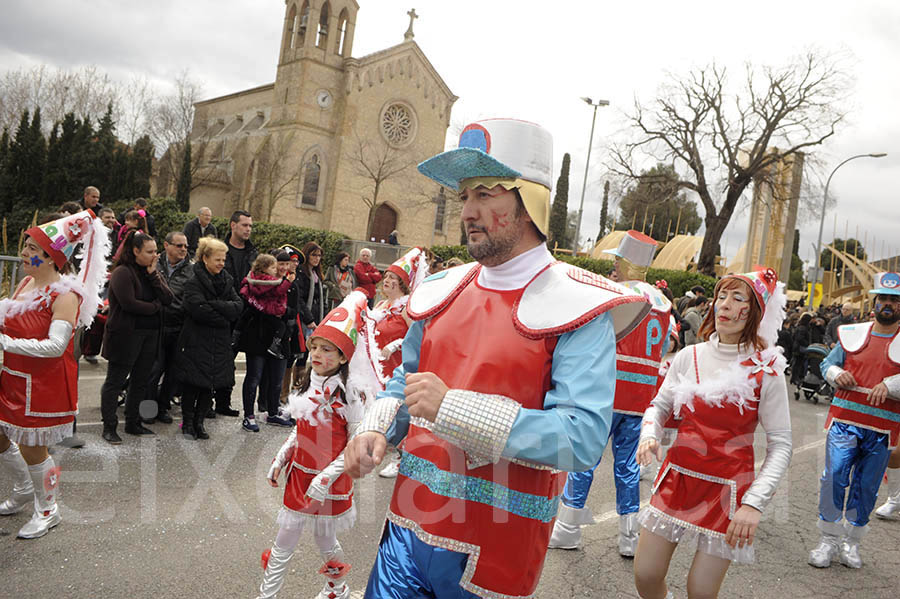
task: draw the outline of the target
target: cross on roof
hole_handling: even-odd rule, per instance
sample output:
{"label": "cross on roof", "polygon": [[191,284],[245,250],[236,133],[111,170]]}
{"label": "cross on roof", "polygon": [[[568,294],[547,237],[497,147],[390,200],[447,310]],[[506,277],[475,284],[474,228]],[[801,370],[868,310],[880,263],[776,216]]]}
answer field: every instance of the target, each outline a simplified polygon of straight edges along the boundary
{"label": "cross on roof", "polygon": [[407,30],[404,35],[404,41],[410,41],[414,38],[414,34],[413,30],[414,20],[418,18],[418,16],[415,11],[415,7],[406,13],[410,18],[409,26]]}

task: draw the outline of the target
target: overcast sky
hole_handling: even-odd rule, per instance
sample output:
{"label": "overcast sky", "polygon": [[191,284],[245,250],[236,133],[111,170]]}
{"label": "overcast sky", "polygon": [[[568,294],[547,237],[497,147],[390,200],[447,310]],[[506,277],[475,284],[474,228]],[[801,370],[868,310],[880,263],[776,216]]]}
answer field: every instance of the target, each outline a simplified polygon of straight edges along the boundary
{"label": "overcast sky", "polygon": [[[591,123],[591,109],[578,98],[585,96],[610,100],[610,107],[599,109],[582,227],[584,238],[597,236],[607,141],[623,132],[623,112],[631,109],[634,96],[649,102],[668,73],[683,73],[716,60],[737,75],[744,62],[779,65],[813,47],[845,55],[855,80],[848,124],[819,151],[827,173],[844,158],[861,153],[888,152],[888,158],[856,160],[841,168],[832,181],[829,194],[838,199],[836,211],[826,213],[825,240],[829,242],[836,212],[840,238],[847,222],[851,234],[868,232],[870,257],[881,258],[882,242],[900,254],[900,74],[900,3],[893,0],[859,0],[855,2],[762,0],[739,4],[716,1],[601,2],[596,0],[537,2],[526,0],[360,0],[353,54],[358,57],[401,42],[408,23],[407,11],[414,6],[420,16],[415,25],[415,39],[458,98],[451,120],[462,122],[489,116],[517,117],[541,123],[553,133],[557,168],[565,151],[572,154],[569,208],[577,208]],[[163,85],[186,67],[211,97],[273,82],[284,14],[284,0],[5,0],[0,28],[0,70],[43,64],[65,68],[94,65],[123,81],[138,72]],[[801,215],[801,257],[810,259],[818,228],[817,215]],[[733,256],[746,235],[746,219],[736,216],[722,241],[726,255]]]}

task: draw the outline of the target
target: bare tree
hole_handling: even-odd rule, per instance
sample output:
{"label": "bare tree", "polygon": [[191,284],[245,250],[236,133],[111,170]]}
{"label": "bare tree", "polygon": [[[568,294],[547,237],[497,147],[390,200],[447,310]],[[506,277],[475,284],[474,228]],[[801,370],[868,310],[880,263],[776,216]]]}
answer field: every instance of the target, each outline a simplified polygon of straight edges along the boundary
{"label": "bare tree", "polygon": [[777,169],[771,168],[783,159],[801,152],[806,153],[831,138],[847,114],[842,110],[850,82],[834,57],[823,57],[811,52],[781,68],[746,66],[740,90],[737,94],[729,90],[726,69],[713,65],[693,71],[684,79],[673,78],[649,107],[635,100],[634,113],[628,116],[630,127],[638,133],[638,139],[616,147],[613,151],[614,171],[634,179],[639,178],[641,157],[672,165],[680,175],[679,187],[696,192],[704,208],[706,230],[698,264],[700,272],[714,275],[717,250],[721,238],[744,192],[753,181]]}
{"label": "bare tree", "polygon": [[252,213],[259,214],[262,221],[270,221],[275,206],[280,199],[296,196],[302,170],[300,164],[292,159],[290,152],[295,133],[291,131],[280,135],[276,134],[270,135],[254,155],[255,167],[252,174],[253,178],[251,192],[251,198],[247,198],[246,205],[251,206]]}
{"label": "bare tree", "polygon": [[[410,172],[409,169],[414,168],[418,161],[407,151],[395,148],[380,139],[374,140],[362,137],[355,131],[345,155],[355,175],[366,180],[366,189],[359,197],[369,209],[366,235],[367,239],[371,234],[377,208],[383,201],[380,195],[386,182]],[[430,195],[420,189],[413,189],[410,194],[425,202],[431,202]]]}
{"label": "bare tree", "polygon": [[[160,153],[161,169],[171,174],[174,179],[174,188],[177,188],[187,140],[191,134],[194,114],[194,105],[202,95],[202,85],[190,77],[189,71],[185,70],[176,76],[173,82],[174,91],[170,94],[161,96],[157,99],[150,97],[145,107],[147,130],[156,149]],[[191,189],[196,188],[204,183],[204,178],[198,175],[210,169],[202,169],[204,144],[193,140],[192,146]]]}
{"label": "bare tree", "polygon": [[31,112],[40,107],[42,112],[45,134],[69,112],[80,118],[88,117],[98,119],[106,112],[108,105],[118,106],[122,93],[121,86],[94,66],[88,66],[72,71],[48,68],[45,64],[28,69],[21,68],[4,73],[0,80],[0,130],[5,128],[14,129],[24,110]]}

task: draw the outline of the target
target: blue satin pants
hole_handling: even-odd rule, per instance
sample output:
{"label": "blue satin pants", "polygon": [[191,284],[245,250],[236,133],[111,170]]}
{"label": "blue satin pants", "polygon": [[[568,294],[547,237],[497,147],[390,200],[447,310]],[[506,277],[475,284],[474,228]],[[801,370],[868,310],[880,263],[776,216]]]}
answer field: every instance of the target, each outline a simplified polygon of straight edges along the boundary
{"label": "blue satin pants", "polygon": [[851,525],[859,527],[865,526],[876,503],[878,491],[890,456],[888,435],[860,426],[835,421],[829,429],[826,442],[825,468],[820,480],[819,517],[826,522],[839,522],[844,516]]}
{"label": "blue satin pants", "polygon": [[[640,435],[642,416],[614,413],[610,433],[611,443],[614,462],[614,474],[616,490],[616,511],[620,515],[638,512],[640,505],[640,468],[636,460],[636,452]],[[563,503],[569,507],[579,509],[584,507],[593,480],[594,472],[600,462],[591,469],[584,472],[569,473],[567,479],[562,498]]]}
{"label": "blue satin pants", "polygon": [[423,542],[411,531],[387,521],[386,525],[365,593],[365,599],[477,599],[476,595],[472,594],[460,587],[459,583],[469,555],[433,546]]}

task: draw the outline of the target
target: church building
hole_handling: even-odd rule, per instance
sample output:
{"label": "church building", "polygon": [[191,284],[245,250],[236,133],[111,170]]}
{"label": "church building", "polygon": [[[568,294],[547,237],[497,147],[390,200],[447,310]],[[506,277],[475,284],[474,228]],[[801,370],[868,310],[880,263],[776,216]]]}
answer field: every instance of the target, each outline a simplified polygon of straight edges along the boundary
{"label": "church building", "polygon": [[275,82],[196,103],[191,139],[193,156],[199,161],[190,200],[192,210],[208,205],[216,215],[227,216],[236,209],[250,210],[255,220],[283,223],[339,232],[356,239],[385,241],[394,229],[403,245],[456,244],[459,239],[459,207],[452,195],[416,172],[417,163],[443,150],[452,106],[457,99],[413,39],[414,9],[402,43],[357,59],[351,54],[359,7],[355,0],[287,0]]}

